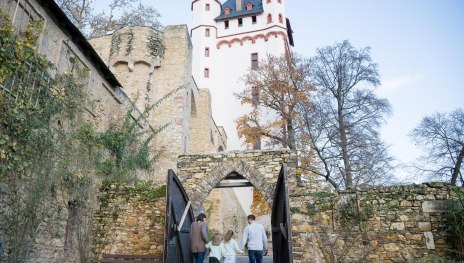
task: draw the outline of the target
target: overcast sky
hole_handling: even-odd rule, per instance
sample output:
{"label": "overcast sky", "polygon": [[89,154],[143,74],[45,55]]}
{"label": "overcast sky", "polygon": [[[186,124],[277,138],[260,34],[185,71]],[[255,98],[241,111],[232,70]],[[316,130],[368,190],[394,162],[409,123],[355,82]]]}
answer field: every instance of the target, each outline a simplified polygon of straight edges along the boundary
{"label": "overcast sky", "polygon": [[[295,46],[294,51],[308,57],[314,55],[317,48],[333,44],[338,41],[349,40],[356,48],[371,47],[372,60],[378,64],[382,83],[376,94],[389,100],[393,108],[393,114],[382,130],[382,137],[391,147],[391,152],[396,159],[406,163],[418,158],[420,153],[408,137],[408,133],[419,123],[423,116],[439,111],[448,112],[464,105],[464,87],[462,79],[464,75],[464,0],[351,0],[284,0],[294,34]],[[144,3],[152,5],[159,10],[162,16],[161,20],[164,25],[187,24],[191,28],[191,0],[144,0]],[[104,6],[106,1],[98,0],[99,5]]]}

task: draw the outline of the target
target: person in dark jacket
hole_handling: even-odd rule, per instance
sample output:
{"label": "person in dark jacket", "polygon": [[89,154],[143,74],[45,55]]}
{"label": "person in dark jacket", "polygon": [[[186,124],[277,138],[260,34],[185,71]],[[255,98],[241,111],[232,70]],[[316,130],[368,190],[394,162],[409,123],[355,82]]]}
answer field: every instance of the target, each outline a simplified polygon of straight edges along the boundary
{"label": "person in dark jacket", "polygon": [[208,241],[208,231],[206,221],[206,214],[200,213],[197,217],[196,222],[192,223],[190,230],[191,251],[194,255],[195,263],[203,263],[206,252],[206,248],[205,246]]}

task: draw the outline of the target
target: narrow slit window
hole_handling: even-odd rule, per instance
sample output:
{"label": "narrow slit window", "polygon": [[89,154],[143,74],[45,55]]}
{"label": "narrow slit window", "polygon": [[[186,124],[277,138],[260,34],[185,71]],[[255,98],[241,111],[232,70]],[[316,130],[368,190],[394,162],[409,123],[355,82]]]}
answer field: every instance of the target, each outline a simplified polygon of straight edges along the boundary
{"label": "narrow slit window", "polygon": [[257,22],[257,17],[256,16],[252,16],[252,24],[256,24]]}
{"label": "narrow slit window", "polygon": [[205,30],[205,37],[209,37],[210,35],[210,30],[211,29],[207,28]]}
{"label": "narrow slit window", "polygon": [[259,102],[259,88],[257,87],[252,87],[252,104],[253,106],[257,106]]}
{"label": "narrow slit window", "polygon": [[209,47],[206,47],[205,50],[205,57],[209,57],[210,55],[210,51]]}
{"label": "narrow slit window", "polygon": [[206,4],[205,7],[205,11],[210,11],[210,4]]}
{"label": "narrow slit window", "polygon": [[229,27],[229,21],[224,21],[225,29],[228,29]]}
{"label": "narrow slit window", "polygon": [[256,70],[258,67],[258,53],[252,53],[251,56],[251,68],[252,70]]}
{"label": "narrow slit window", "polygon": [[210,72],[209,68],[205,68],[204,71],[204,76],[205,78],[209,78],[210,76]]}
{"label": "narrow slit window", "polygon": [[238,26],[241,27],[243,26],[243,19],[242,18],[238,18]]}

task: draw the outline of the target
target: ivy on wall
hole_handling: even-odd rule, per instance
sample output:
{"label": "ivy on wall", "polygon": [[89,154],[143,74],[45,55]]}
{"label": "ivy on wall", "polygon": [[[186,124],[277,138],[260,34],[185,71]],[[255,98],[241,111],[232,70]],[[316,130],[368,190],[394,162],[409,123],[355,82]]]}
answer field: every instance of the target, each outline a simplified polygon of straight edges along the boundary
{"label": "ivy on wall", "polygon": [[[172,91],[155,104],[148,107],[141,113],[136,112],[135,106],[128,109],[122,123],[112,123],[107,129],[99,130],[90,123],[86,122],[84,107],[88,99],[82,79],[88,77],[88,69],[80,68],[77,58],[68,57],[72,69],[59,69],[65,73],[57,73],[55,68],[46,58],[38,53],[36,46],[37,38],[43,30],[43,24],[39,22],[32,22],[25,31],[18,34],[12,25],[9,17],[0,10],[0,190],[5,193],[0,201],[0,235],[4,235],[4,253],[0,257],[0,261],[9,263],[25,262],[30,256],[39,237],[50,235],[64,240],[64,256],[78,258],[80,262],[91,262],[93,257],[92,250],[92,228],[96,194],[100,182],[134,184],[134,188],[144,200],[150,201],[165,195],[165,189],[153,190],[137,179],[137,174],[142,170],[150,172],[157,157],[152,141],[155,135],[165,129],[169,124],[163,125],[155,130],[141,128],[140,124],[150,111],[168,97],[176,93],[179,89]],[[57,231],[50,228],[61,227],[61,221],[67,216],[66,229]],[[54,78],[48,77],[52,71]]]}

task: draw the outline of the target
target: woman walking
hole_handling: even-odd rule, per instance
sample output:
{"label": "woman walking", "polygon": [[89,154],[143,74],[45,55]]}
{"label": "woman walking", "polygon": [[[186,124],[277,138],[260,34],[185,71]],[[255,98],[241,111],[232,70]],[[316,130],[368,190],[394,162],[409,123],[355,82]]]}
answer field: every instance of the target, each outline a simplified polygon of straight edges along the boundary
{"label": "woman walking", "polygon": [[223,246],[223,255],[225,258],[224,263],[235,263],[236,261],[236,253],[241,253],[243,255],[244,251],[240,249],[234,238],[233,240],[234,233],[232,230],[228,230],[224,237]]}

